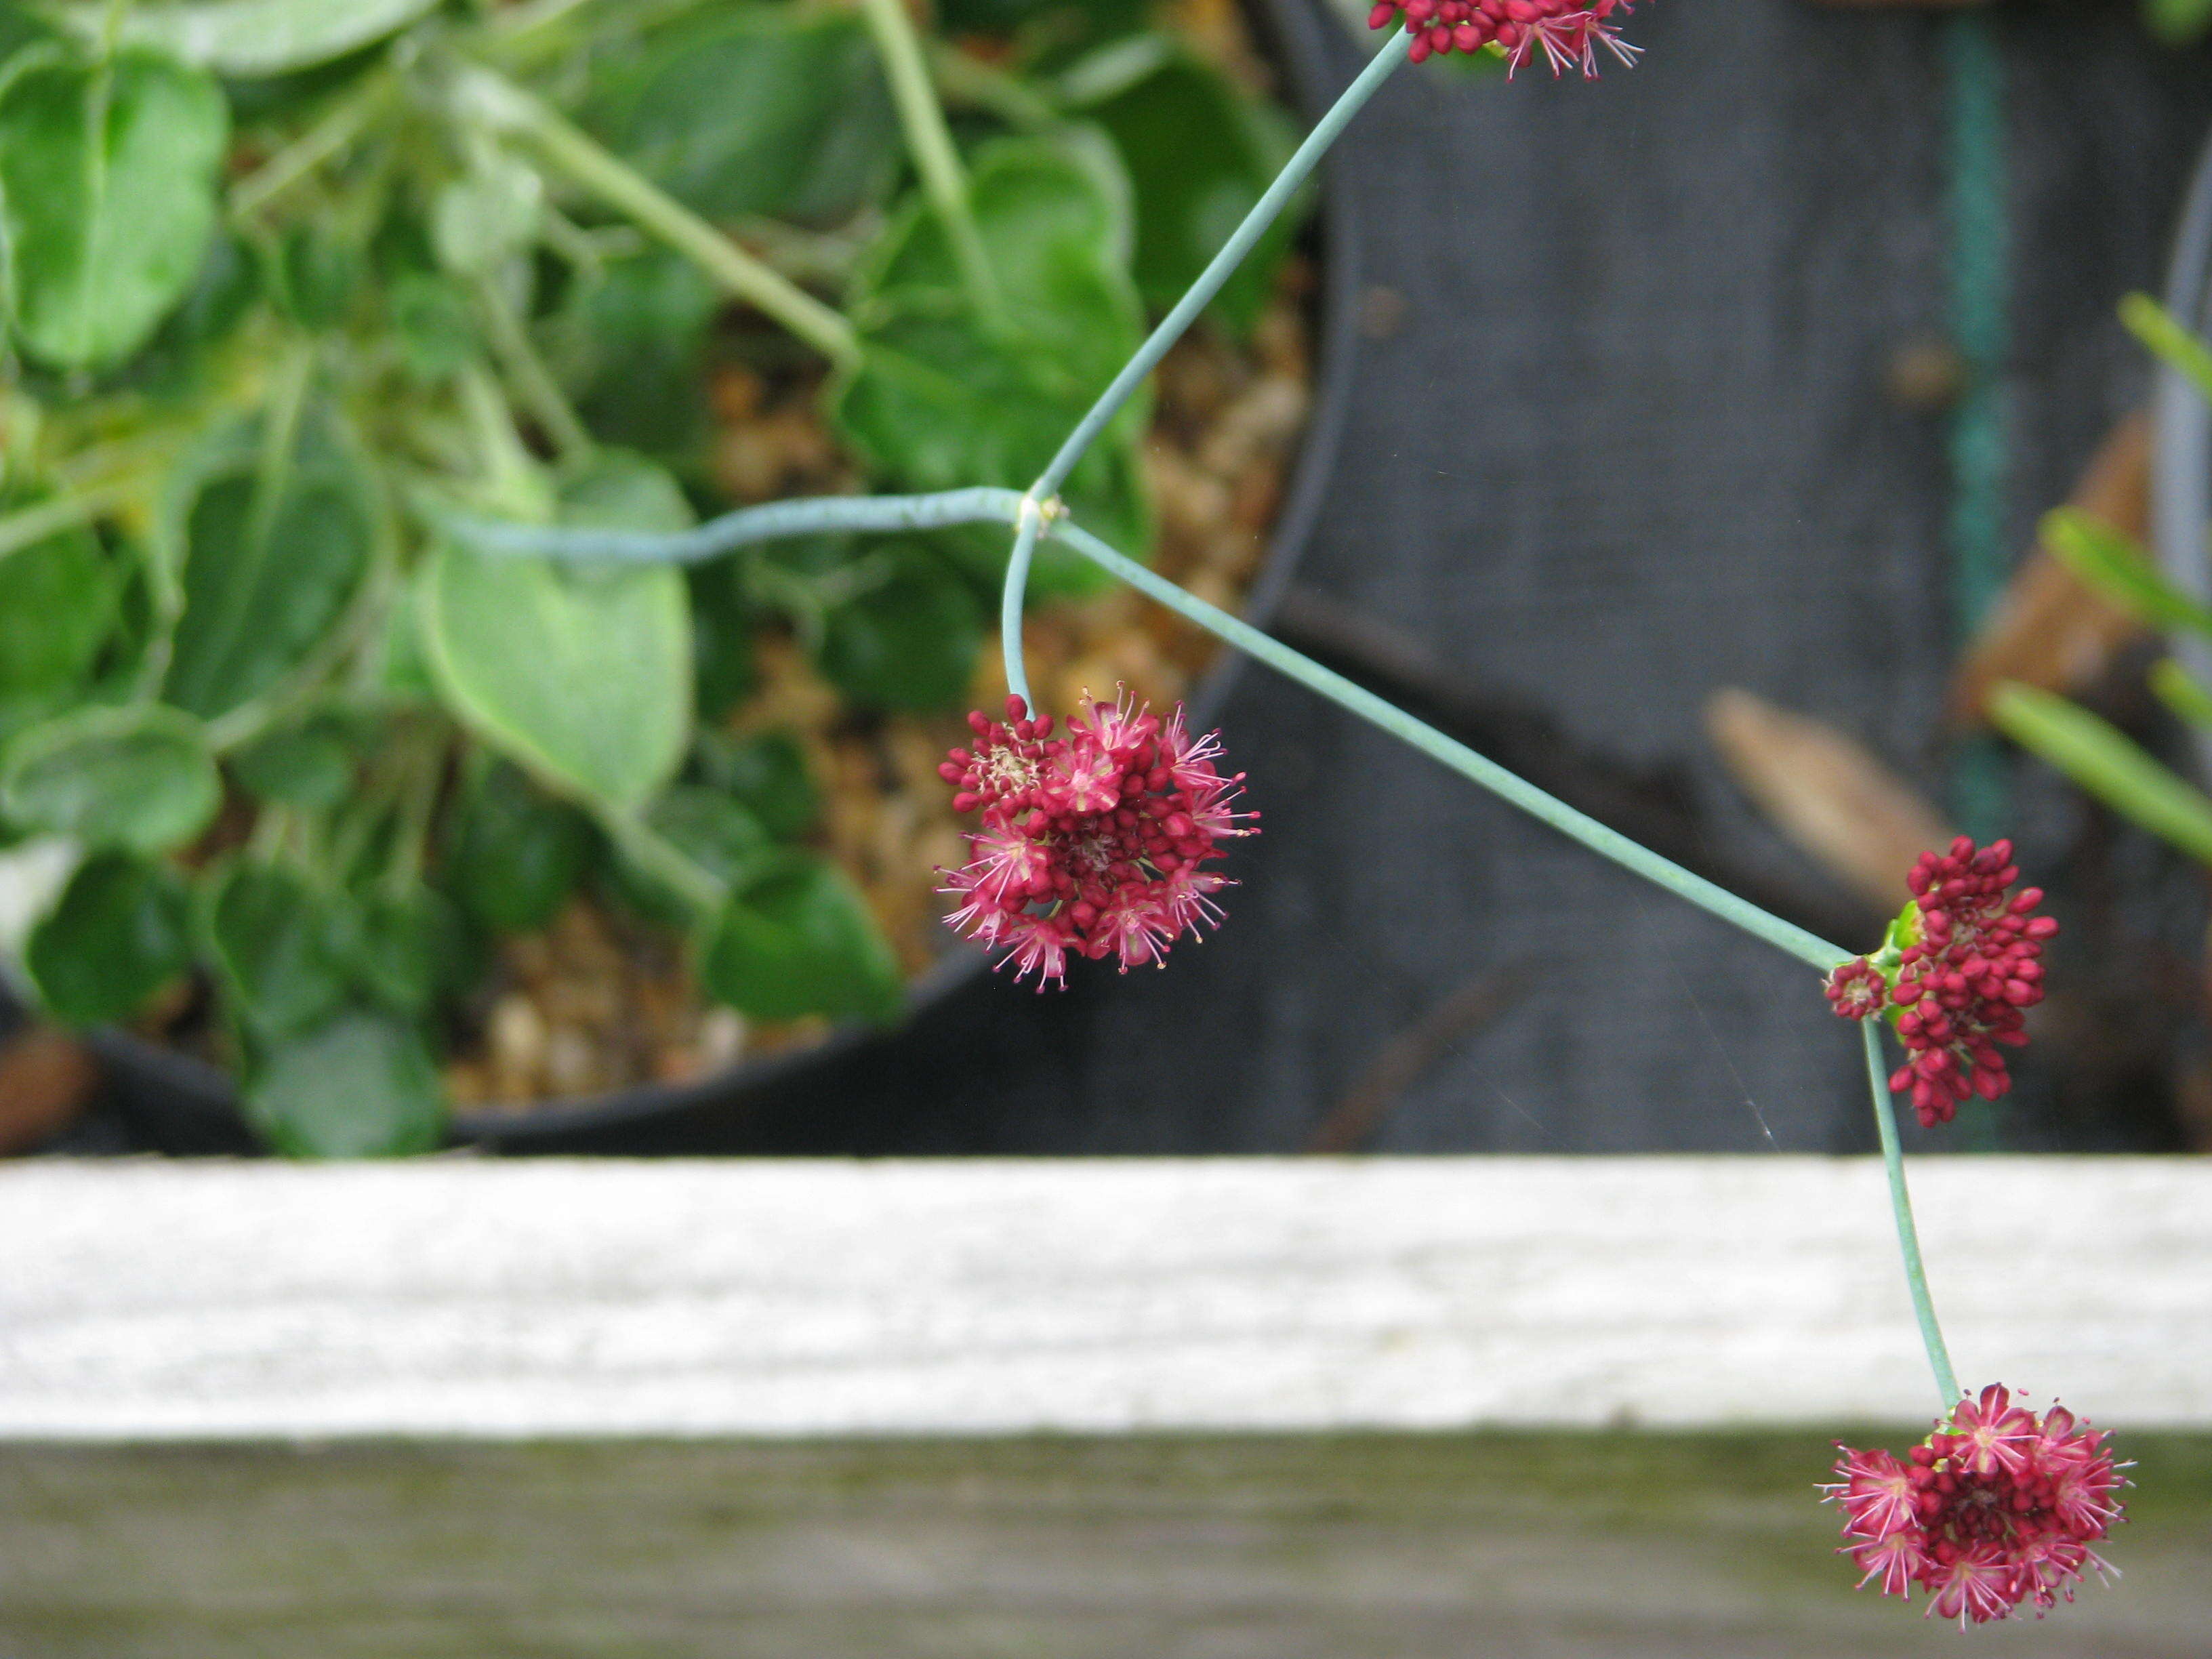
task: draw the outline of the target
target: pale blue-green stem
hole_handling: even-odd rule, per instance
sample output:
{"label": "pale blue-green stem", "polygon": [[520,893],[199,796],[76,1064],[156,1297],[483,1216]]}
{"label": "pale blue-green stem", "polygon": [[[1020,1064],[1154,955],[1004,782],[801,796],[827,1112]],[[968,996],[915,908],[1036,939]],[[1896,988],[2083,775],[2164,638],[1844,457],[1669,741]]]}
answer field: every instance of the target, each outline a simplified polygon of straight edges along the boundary
{"label": "pale blue-green stem", "polygon": [[1893,1222],[1918,1329],[1947,1417],[1960,1398],[1960,1389],[1929,1291],[1905,1171],[1877,1017],[1863,1021],[1863,1034],[1874,1111],[1887,1176]]}

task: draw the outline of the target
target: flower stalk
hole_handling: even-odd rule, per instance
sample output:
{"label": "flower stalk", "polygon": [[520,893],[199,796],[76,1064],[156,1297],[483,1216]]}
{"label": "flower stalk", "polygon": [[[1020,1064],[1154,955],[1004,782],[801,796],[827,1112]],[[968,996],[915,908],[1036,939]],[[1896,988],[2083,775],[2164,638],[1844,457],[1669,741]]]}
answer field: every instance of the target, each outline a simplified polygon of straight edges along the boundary
{"label": "flower stalk", "polygon": [[970,204],[968,179],[947,127],[919,40],[902,0],[861,0],[861,10],[878,48],[908,145],[928,197],[943,228],[972,307],[981,319],[995,321],[1002,318],[1002,301]]}

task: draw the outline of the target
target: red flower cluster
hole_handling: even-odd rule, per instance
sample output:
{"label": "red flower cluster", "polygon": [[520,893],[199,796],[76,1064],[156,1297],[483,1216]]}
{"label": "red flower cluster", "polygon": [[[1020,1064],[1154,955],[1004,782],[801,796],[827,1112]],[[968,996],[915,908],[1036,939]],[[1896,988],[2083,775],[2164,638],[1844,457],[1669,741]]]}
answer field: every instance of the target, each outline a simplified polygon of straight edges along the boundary
{"label": "red flower cluster", "polygon": [[1889,1080],[1893,1091],[1908,1092],[1923,1127],[1952,1121],[1959,1104],[1973,1093],[1992,1101],[2007,1091],[2010,1079],[1998,1045],[2018,1047],[2026,1042],[2022,1011],[2043,998],[2042,945],[2059,930],[2055,919],[2031,915],[2044,897],[2039,888],[2008,894],[2019,873],[2008,840],[1978,850],[1971,839],[1960,836],[1945,855],[1924,852],[1906,878],[1918,914],[1917,934],[1890,960],[1888,951],[1845,963],[1831,974],[1826,993],[1840,1017],[1863,1020],[1889,1005],[1897,1010],[1896,1028],[1911,1058]]}
{"label": "red flower cluster", "polygon": [[1930,1594],[1929,1614],[1979,1623],[2001,1618],[2031,1600],[2039,1618],[2062,1594],[2069,1601],[2084,1568],[2114,1572],[2091,1548],[2121,1517],[2120,1477],[2103,1434],[2056,1406],[2039,1419],[1994,1383],[1960,1406],[1903,1462],[1886,1450],[1859,1451],[1840,1445],[1836,1483],[1822,1488],[1844,1511],[1843,1549],[1884,1593],[1909,1598],[1914,1583]]}
{"label": "red flower cluster", "polygon": [[951,750],[939,773],[956,787],[955,811],[981,812],[982,829],[968,836],[972,858],[941,890],[963,901],[946,920],[957,930],[992,947],[1005,947],[1018,979],[1030,972],[1062,984],[1070,952],[1095,959],[1118,953],[1121,966],[1160,962],[1176,937],[1221,920],[1210,896],[1231,884],[1200,865],[1218,856],[1221,838],[1257,833],[1242,822],[1259,815],[1231,810],[1245,775],[1220,775],[1218,733],[1194,738],[1186,732],[1180,705],[1164,725],[1145,707],[1091,702],[1056,738],[1053,717],[1028,718],[1021,698],[1009,697],[1005,723],[971,713],[975,746]]}
{"label": "red flower cluster", "polygon": [[1601,44],[1624,64],[1632,65],[1641,50],[1620,40],[1611,17],[1630,13],[1632,0],[1382,0],[1370,12],[1370,27],[1379,30],[1402,20],[1413,38],[1408,56],[1412,63],[1455,51],[1470,54],[1495,41],[1513,70],[1523,66],[1540,47],[1555,76],[1573,66],[1592,78],[1597,75],[1595,48]]}

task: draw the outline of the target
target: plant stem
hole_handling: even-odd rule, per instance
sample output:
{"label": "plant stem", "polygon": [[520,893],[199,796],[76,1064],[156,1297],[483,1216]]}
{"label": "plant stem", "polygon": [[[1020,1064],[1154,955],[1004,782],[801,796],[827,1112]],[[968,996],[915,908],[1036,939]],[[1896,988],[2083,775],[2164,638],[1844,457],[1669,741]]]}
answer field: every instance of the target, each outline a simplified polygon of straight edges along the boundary
{"label": "plant stem", "polygon": [[1558,800],[1505,769],[1239,619],[1194,597],[1062,518],[1049,524],[1045,532],[1124,581],[1223,640],[1398,738],[1601,856],[1825,973],[1854,955],[1722,889]]}
{"label": "plant stem", "polygon": [[1900,1254],[1917,1324],[1945,1413],[1949,1413],[1961,1395],[1929,1291],[1905,1178],[1877,1018],[1868,1018],[1862,1026],[1873,1104]]}
{"label": "plant stem", "polygon": [[503,556],[543,557],[579,563],[697,563],[746,545],[787,537],[825,533],[922,530],[983,522],[1016,524],[1020,517],[1021,493],[1004,488],[978,487],[917,496],[821,496],[774,502],[722,515],[686,532],[669,533],[554,527],[461,515],[425,502],[421,508],[444,532],[478,552]]}
{"label": "plant stem", "polygon": [[526,325],[497,283],[487,276],[476,283],[479,307],[487,319],[490,343],[520,400],[565,461],[575,462],[589,457],[596,446],[559,387],[530,337]]}
{"label": "plant stem", "polygon": [[[549,527],[472,518],[426,505],[424,510],[441,532],[483,553],[589,562],[695,562],[755,543],[806,533],[939,528],[963,523],[1000,522],[1017,525],[1016,552],[1024,562],[1041,533],[1059,540],[1177,613],[1413,745],[1603,856],[1824,972],[1856,955],[1777,917],[1620,835],[1364,689],[1224,611],[1206,605],[1065,520],[1024,508],[1024,496],[1011,489],[980,487],[925,495],[878,497],[819,497],[773,503],[725,515],[690,531],[669,534]],[[1011,566],[1001,608],[1002,636],[1018,642],[1020,574]],[[1006,650],[1010,690],[1031,702],[1018,649]]]}
{"label": "plant stem", "polygon": [[472,110],[496,129],[527,141],[556,170],[690,259],[725,289],[769,315],[842,368],[856,365],[861,354],[858,336],[847,319],[754,258],[536,98],[489,70],[472,66],[465,70],[459,88]]}
{"label": "plant stem", "polygon": [[861,0],[861,9],[878,49],[907,143],[952,252],[971,305],[981,318],[995,320],[1001,313],[1001,300],[969,203],[968,179],[948,130],[916,35],[902,0]]}
{"label": "plant stem", "polygon": [[228,207],[234,220],[247,220],[349,145],[374,118],[395,90],[396,83],[388,74],[372,74],[363,85],[350,93],[308,131],[230,187]]}
{"label": "plant stem", "polygon": [[1208,265],[1093,404],[1030,489],[1040,502],[1054,495],[1093,441],[1236,270],[1354,115],[1405,60],[1413,40],[1401,27],[1382,47],[1320,120]]}
{"label": "plant stem", "polygon": [[1001,591],[1000,624],[1002,659],[1010,694],[1019,698],[1033,714],[1038,713],[1026,678],[1022,634],[1024,593],[1034,550],[1045,520],[1033,497],[1021,499],[1017,531]]}
{"label": "plant stem", "polygon": [[0,558],[37,544],[52,536],[88,522],[131,496],[146,483],[140,476],[125,475],[88,484],[0,517]]}
{"label": "plant stem", "polygon": [[611,840],[643,870],[667,884],[699,913],[702,921],[718,915],[729,896],[726,884],[635,816],[603,811],[596,815]]}

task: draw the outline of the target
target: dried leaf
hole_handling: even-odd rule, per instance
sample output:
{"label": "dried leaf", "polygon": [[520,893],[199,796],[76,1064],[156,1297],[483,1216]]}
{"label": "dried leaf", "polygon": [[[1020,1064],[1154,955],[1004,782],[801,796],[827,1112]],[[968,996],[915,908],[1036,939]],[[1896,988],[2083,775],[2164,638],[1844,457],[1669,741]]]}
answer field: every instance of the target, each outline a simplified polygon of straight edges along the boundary
{"label": "dried leaf", "polygon": [[[2039,539],[1979,629],[1954,674],[1948,714],[1959,726],[1986,725],[1988,696],[1997,681],[2010,679],[2057,693],[2080,690],[2100,679],[2118,647],[2143,631],[2142,625],[2124,610],[2088,587]],[[2067,504],[2141,542],[2147,535],[2151,430],[2148,411],[2137,410],[2113,428],[2080,477]]]}
{"label": "dried leaf", "polygon": [[98,1067],[88,1048],[65,1033],[49,1026],[33,1026],[19,1032],[0,1047],[0,1157],[25,1151],[50,1138],[73,1120],[87,1103],[100,1081]]}
{"label": "dried leaf", "polygon": [[1904,877],[1922,851],[1946,846],[1954,834],[1932,805],[1861,745],[1821,721],[1788,712],[1738,688],[1723,688],[1707,700],[1707,732],[1737,782],[1785,835],[1815,860],[1886,913],[1896,908],[1907,896]]}

